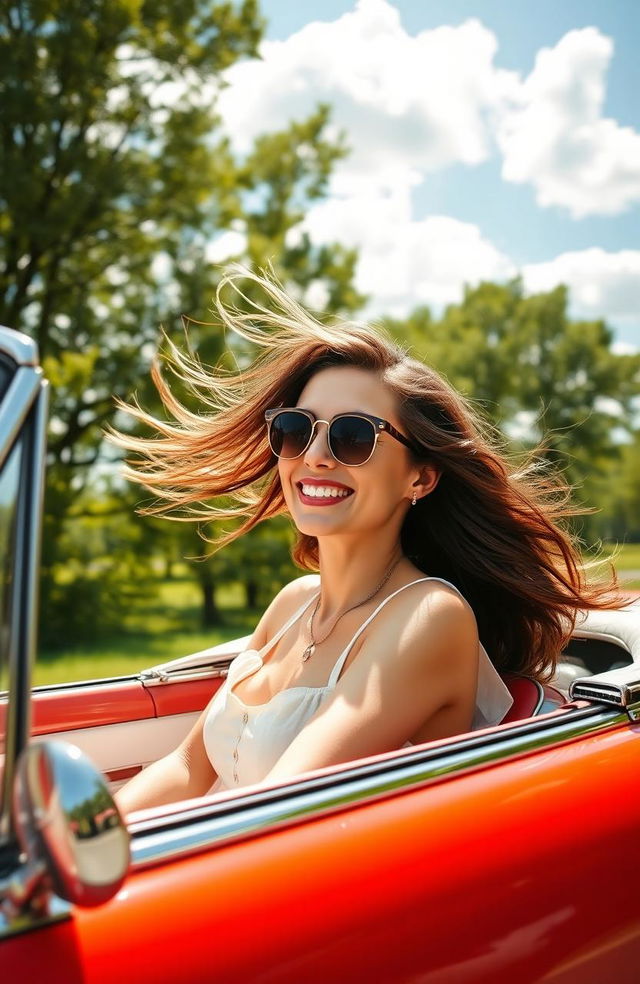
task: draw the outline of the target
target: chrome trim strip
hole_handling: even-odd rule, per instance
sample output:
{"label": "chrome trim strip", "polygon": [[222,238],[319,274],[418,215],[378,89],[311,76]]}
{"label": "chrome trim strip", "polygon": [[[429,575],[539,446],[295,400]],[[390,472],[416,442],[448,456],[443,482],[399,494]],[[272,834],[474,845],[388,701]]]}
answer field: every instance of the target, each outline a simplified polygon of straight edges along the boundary
{"label": "chrome trim strip", "polygon": [[[247,649],[251,640],[251,635],[246,635],[217,644],[179,658],[145,668],[140,675],[145,681],[156,682],[169,682],[179,674],[187,673],[193,669],[198,670],[208,667],[225,670],[233,659],[240,653]],[[188,679],[186,676],[180,679]]]}
{"label": "chrome trim strip", "polygon": [[28,367],[23,367],[18,369],[11,381],[0,406],[0,469],[8,455],[20,430],[24,423],[43,383],[41,370]]}
{"label": "chrome trim strip", "polygon": [[94,688],[125,682],[139,682],[139,678],[138,674],[127,675],[112,677],[100,678],[54,684],[43,684],[32,687],[32,694],[47,693],[70,691],[75,692],[79,689],[91,687]]}
{"label": "chrome trim strip", "polygon": [[175,671],[167,672],[159,670],[149,670],[141,671],[137,679],[143,684],[145,688],[180,682],[210,679],[223,678],[227,676],[229,666],[232,660],[230,658],[224,661],[220,661],[215,665],[209,664],[199,667],[195,666],[183,671]]}
{"label": "chrome trim strip", "polygon": [[601,708],[569,708],[546,718],[512,725],[494,733],[466,736],[446,747],[407,752],[380,763],[348,766],[330,775],[293,781],[286,786],[270,790],[249,791],[220,803],[209,800],[201,806],[180,810],[166,818],[146,819],[130,823],[132,858],[131,871],[142,870],[151,865],[173,860],[308,820],[320,818],[346,809],[422,788],[437,781],[510,760],[561,742],[568,742],[628,723],[627,715]]}
{"label": "chrome trim strip", "polygon": [[[640,680],[634,679],[625,679],[625,675],[619,671],[630,669],[626,667],[590,677],[576,679],[571,683],[570,690],[572,698],[579,699],[585,699],[624,709],[631,720],[635,721],[640,719]],[[638,664],[633,664],[636,669]]]}
{"label": "chrome trim strip", "polygon": [[0,325],[0,350],[16,363],[25,366],[36,366],[38,363],[38,349],[37,344],[33,339],[26,335],[8,327]]}

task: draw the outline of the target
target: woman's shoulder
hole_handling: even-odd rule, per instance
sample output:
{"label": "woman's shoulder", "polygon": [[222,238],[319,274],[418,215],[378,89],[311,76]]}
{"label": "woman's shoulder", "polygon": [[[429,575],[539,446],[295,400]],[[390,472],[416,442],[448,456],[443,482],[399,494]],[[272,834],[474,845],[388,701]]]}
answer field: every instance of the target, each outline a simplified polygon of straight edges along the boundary
{"label": "woman's shoulder", "polygon": [[284,586],[276,596],[274,600],[279,599],[299,598],[301,601],[305,598],[316,592],[320,584],[320,575],[317,573],[312,573],[295,578]]}
{"label": "woman's shoulder", "polygon": [[261,648],[282,626],[289,619],[306,603],[317,593],[321,579],[316,573],[296,578],[286,584],[275,596],[263,615],[257,627],[252,640],[252,648]]}
{"label": "woman's shoulder", "polygon": [[403,585],[387,599],[376,620],[380,626],[402,626],[402,639],[410,644],[411,640],[424,638],[424,633],[442,632],[446,635],[477,635],[477,621],[472,608],[458,588],[449,582],[440,578],[421,576]]}
{"label": "woman's shoulder", "polygon": [[295,610],[302,605],[318,592],[320,584],[320,576],[316,574],[309,574],[296,578],[284,585],[271,602],[268,611],[278,618],[283,614],[286,618],[294,614]]}
{"label": "woman's shoulder", "polygon": [[469,605],[461,590],[452,582],[437,576],[421,574],[419,571],[415,571],[413,578],[401,585],[396,591],[392,592],[392,596],[397,594],[398,600],[415,605],[417,600],[432,604],[436,603],[456,607],[464,606],[468,609]]}

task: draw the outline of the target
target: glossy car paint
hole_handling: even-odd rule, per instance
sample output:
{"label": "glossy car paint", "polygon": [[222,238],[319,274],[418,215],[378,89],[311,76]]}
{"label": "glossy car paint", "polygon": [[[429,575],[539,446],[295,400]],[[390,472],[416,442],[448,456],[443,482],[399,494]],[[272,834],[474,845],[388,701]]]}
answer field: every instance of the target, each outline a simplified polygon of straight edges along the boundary
{"label": "glossy car paint", "polygon": [[55,732],[71,731],[82,728],[113,724],[202,710],[222,683],[221,677],[170,684],[160,687],[146,687],[135,677],[108,681],[40,688],[35,691],[32,698],[33,734],[40,736]]}
{"label": "glossy car paint", "polygon": [[100,726],[155,717],[155,707],[150,694],[137,679],[126,680],[82,685],[62,686],[34,692],[32,700],[32,735],[41,736],[55,732],[66,732],[80,728]]}
{"label": "glossy car paint", "polygon": [[142,981],[297,982],[364,980],[432,984],[474,981],[509,982],[636,983],[640,942],[640,893],[637,887],[637,840],[640,818],[638,783],[638,726],[620,723],[586,741],[578,740],[476,773],[359,807],[132,874],[117,897],[99,910],[75,910],[72,922],[39,931],[37,948],[32,934],[2,942],[3,966],[36,975],[46,961],[51,984],[113,981],[115,965],[119,984]]}

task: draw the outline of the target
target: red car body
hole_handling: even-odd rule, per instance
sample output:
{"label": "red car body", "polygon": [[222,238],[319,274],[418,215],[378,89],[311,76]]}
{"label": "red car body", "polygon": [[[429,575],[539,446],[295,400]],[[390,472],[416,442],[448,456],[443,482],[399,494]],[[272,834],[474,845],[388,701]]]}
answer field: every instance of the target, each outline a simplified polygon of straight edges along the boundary
{"label": "red car body", "polygon": [[[55,848],[64,838],[84,859],[115,835],[113,807],[105,800],[94,810],[91,836],[80,846],[82,824],[70,810],[67,827],[50,833],[23,790],[27,785],[52,804],[58,794],[55,771],[33,777],[34,748],[46,749],[48,740],[67,739],[91,756],[112,788],[174,745],[219,686],[234,647],[225,646],[131,677],[28,690],[28,664],[33,634],[30,598],[9,606],[19,624],[11,628],[7,706],[4,796],[0,798],[0,964],[6,980],[78,984],[196,981],[257,982],[386,981],[427,984],[564,982],[632,984],[640,979],[640,905],[638,847],[640,828],[640,612],[633,608],[588,619],[576,632],[575,653],[566,656],[564,671],[574,678],[571,697],[540,693],[529,681],[512,680],[516,710],[498,727],[323,770],[269,789],[252,787],[133,815],[129,823],[131,860],[124,880],[115,878],[112,896],[88,907],[73,902],[80,890],[60,888]],[[24,458],[36,463],[42,449],[42,423],[28,435],[29,414],[5,441],[0,470],[18,440],[25,440]],[[32,345],[0,331],[0,348],[11,371],[36,366]],[[39,490],[21,486],[16,492],[16,520],[35,538]],[[17,581],[32,589],[36,579],[26,561],[11,582],[11,602]],[[35,414],[43,392],[41,380],[33,392],[30,413]]]}

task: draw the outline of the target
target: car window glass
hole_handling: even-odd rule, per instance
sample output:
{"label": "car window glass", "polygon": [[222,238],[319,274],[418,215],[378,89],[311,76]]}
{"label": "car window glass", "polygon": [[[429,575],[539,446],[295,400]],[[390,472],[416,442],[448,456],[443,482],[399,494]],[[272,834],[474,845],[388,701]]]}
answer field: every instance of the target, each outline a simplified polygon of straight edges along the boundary
{"label": "car window glass", "polygon": [[11,368],[5,362],[0,354],[0,399],[3,398],[14,374]]}
{"label": "car window glass", "polygon": [[[15,546],[15,533],[21,457],[22,453],[21,444],[18,443],[8,457],[0,474],[0,695],[8,689],[8,659],[11,634],[11,603],[14,580]],[[0,756],[4,756],[5,734],[5,707],[0,705]],[[0,801],[2,796],[2,789],[0,785]]]}

